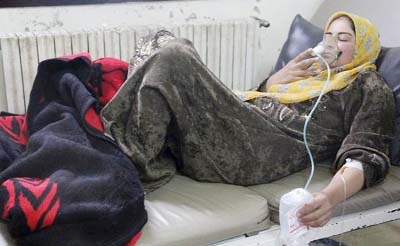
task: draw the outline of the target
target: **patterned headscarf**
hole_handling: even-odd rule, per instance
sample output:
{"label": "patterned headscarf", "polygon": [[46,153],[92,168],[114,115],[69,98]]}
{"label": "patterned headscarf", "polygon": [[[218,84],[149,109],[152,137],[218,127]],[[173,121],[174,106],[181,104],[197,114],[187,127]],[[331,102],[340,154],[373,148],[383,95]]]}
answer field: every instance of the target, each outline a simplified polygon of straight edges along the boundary
{"label": "patterned headscarf", "polygon": [[[356,37],[355,42],[355,52],[352,62],[335,68],[331,70],[331,79],[324,93],[335,90],[339,90],[347,86],[354,81],[359,73],[366,70],[376,70],[374,63],[378,56],[380,51],[380,47],[379,36],[376,27],[368,20],[359,16],[345,12],[337,12],[330,17],[325,28],[326,32],[332,22],[339,17],[346,16],[352,20],[354,24]],[[249,91],[244,94],[246,100],[250,100],[259,97],[266,96],[277,99],[280,103],[293,103],[300,102],[317,97],[319,96],[326,81],[327,75],[327,70],[324,70],[316,76],[286,84],[276,84],[271,86],[267,92],[261,92]]]}

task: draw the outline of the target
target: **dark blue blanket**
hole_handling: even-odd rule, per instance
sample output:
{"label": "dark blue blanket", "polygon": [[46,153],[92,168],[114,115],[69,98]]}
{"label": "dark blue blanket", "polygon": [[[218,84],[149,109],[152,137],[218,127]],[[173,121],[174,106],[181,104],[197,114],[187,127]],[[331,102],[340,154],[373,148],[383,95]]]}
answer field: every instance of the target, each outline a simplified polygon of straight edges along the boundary
{"label": "dark blue blanket", "polygon": [[98,245],[113,246],[125,245],[140,232],[147,219],[147,215],[144,208],[144,193],[135,168],[131,161],[122,153],[115,143],[104,135],[102,125],[98,113],[98,103],[88,85],[94,73],[93,65],[85,56],[72,59],[53,59],[41,62],[34,82],[26,115],[1,114],[0,122],[0,217],[7,222],[10,233],[17,241],[17,245],[92,246]]}

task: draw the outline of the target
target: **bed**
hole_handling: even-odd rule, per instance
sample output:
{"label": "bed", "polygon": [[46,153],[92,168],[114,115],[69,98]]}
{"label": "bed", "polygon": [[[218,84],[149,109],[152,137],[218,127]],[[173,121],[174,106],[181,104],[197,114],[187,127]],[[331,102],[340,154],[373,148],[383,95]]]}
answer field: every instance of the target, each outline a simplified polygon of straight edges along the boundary
{"label": "bed", "polygon": [[[267,184],[248,187],[213,183],[201,183],[177,174],[171,181],[159,189],[145,196],[145,206],[148,213],[148,222],[143,228],[141,236],[136,246],[207,245],[231,246],[240,245],[275,245],[279,232],[279,200],[281,195],[296,187],[303,187],[311,170],[307,169],[283,179]],[[346,201],[335,209],[333,218],[328,224],[321,228],[311,230],[309,241],[319,239],[370,226],[400,219],[400,167],[393,165],[387,177],[384,182],[372,188],[360,192]],[[306,48],[315,46],[321,37],[322,30],[297,15],[292,23],[287,40],[283,47],[275,69],[279,69],[300,51]],[[396,99],[400,99],[399,87],[400,73],[400,48],[383,48],[378,63],[379,70],[393,91]],[[310,191],[318,191],[327,184],[332,176],[329,166],[329,161],[318,163],[315,176],[310,186]],[[9,246],[15,245],[7,231],[5,223],[0,222],[0,245]],[[391,153],[395,164],[400,158],[400,135],[397,131]],[[397,111],[400,112],[400,100],[397,100]],[[398,113],[397,122],[400,122]]]}

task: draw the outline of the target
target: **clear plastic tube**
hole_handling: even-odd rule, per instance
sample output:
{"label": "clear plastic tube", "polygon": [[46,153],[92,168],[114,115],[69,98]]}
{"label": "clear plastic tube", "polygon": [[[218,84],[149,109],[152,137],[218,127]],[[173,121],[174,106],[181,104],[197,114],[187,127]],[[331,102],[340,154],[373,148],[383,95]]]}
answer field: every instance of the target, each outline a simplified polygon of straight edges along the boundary
{"label": "clear plastic tube", "polygon": [[324,57],[319,53],[318,52],[314,52],[317,57],[324,62],[325,65],[327,69],[327,79],[321,92],[315,104],[308,115],[307,114],[306,119],[303,130],[303,139],[308,154],[311,162],[311,172],[306,184],[304,188],[306,190],[308,190],[309,185],[313,177],[315,171],[315,166],[313,156],[309,147],[307,139],[307,130],[308,124],[313,114],[321,100],[322,97],[329,83],[328,82],[330,81],[331,73],[330,67],[328,63]]}

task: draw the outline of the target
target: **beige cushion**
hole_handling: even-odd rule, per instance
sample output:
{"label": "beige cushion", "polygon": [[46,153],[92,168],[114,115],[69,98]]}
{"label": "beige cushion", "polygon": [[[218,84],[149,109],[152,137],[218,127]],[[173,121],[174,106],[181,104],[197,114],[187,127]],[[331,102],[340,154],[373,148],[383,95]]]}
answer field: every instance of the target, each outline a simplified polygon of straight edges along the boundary
{"label": "beige cushion", "polygon": [[[268,205],[265,198],[250,190],[240,186],[222,184],[204,183],[194,181],[186,177],[176,175],[169,183],[154,192],[147,195],[145,203],[149,218],[148,222],[144,227],[142,236],[136,246],[142,246],[155,245],[159,246],[166,245],[170,246],[175,245],[204,245],[244,234],[269,228],[271,224],[269,220]],[[11,240],[4,224],[0,222],[0,246],[14,246]]]}
{"label": "beige cushion", "polygon": [[[334,209],[333,215],[337,216],[342,214],[344,205],[344,214],[348,214],[381,206],[400,200],[400,167],[392,166],[384,182],[366,190],[361,191]],[[267,184],[253,186],[249,188],[257,192],[268,200],[269,207],[271,215],[271,220],[275,222],[279,222],[279,201],[281,196],[286,193],[295,188],[304,187],[310,173],[310,169],[307,169],[271,183]],[[329,183],[333,175],[328,165],[319,165],[317,167],[309,189],[312,192],[319,191]]]}
{"label": "beige cushion", "polygon": [[269,228],[270,226],[267,201],[263,197],[252,191],[243,187],[225,184],[205,183],[197,182],[186,177],[176,175],[169,183],[154,192],[147,195],[145,203],[149,218],[148,223],[145,225],[142,236],[136,246],[146,246],[155,245],[159,246],[186,245],[204,245],[223,240],[240,235]]}
{"label": "beige cushion", "polygon": [[7,230],[6,226],[4,222],[0,222],[0,246],[12,246],[16,245],[11,238]]}

